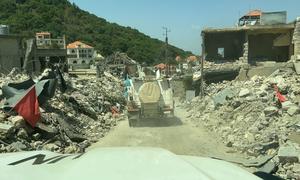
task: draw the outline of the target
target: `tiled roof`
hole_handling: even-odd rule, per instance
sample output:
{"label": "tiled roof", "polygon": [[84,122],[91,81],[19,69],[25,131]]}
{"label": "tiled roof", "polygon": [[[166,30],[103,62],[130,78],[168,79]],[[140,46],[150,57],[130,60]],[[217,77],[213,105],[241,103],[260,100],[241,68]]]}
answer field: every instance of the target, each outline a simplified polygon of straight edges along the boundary
{"label": "tiled roof", "polygon": [[71,49],[82,48],[93,48],[93,47],[79,41],[76,41],[67,45],[67,49]]}
{"label": "tiled roof", "polygon": [[195,56],[190,56],[187,58],[187,62],[195,62],[199,59]]}
{"label": "tiled roof", "polygon": [[249,12],[244,16],[261,16],[262,12],[261,10],[253,10]]}
{"label": "tiled roof", "polygon": [[36,33],[36,35],[50,35],[52,33],[46,32],[40,32]]}

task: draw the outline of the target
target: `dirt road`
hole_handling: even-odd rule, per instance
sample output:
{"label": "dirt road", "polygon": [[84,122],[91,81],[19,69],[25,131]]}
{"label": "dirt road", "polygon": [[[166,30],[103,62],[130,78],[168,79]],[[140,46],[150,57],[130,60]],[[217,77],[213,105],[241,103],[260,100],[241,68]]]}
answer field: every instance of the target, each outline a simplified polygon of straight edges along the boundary
{"label": "dirt road", "polygon": [[89,148],[104,147],[136,146],[149,147],[159,147],[164,148],[171,151],[176,154],[185,155],[210,156],[236,156],[236,154],[226,153],[230,150],[226,147],[219,141],[217,136],[211,132],[207,132],[203,127],[196,127],[188,121],[187,117],[188,115],[184,109],[177,107],[175,114],[176,118],[170,119],[165,119],[162,121],[144,121],[140,123],[139,127],[130,128],[127,121],[123,121],[119,123],[117,127],[110,132],[107,136],[99,140],[100,141]]}

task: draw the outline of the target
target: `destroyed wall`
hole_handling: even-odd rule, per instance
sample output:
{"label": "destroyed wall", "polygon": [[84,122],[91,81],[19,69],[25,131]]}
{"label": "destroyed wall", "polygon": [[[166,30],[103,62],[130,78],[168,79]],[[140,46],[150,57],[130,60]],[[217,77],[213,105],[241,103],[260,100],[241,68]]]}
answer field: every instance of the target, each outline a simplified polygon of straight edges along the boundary
{"label": "destroyed wall", "polygon": [[[254,34],[249,34],[248,38],[249,46],[248,52],[249,54],[248,63],[252,64],[258,61],[268,61],[285,62],[289,60],[290,58],[290,48],[291,44],[289,42],[289,45],[285,46],[286,45],[280,46],[275,46],[274,43],[276,39],[281,37],[282,33],[272,33],[271,31],[268,33],[261,33],[257,32]],[[285,32],[288,33],[290,32]]]}
{"label": "destroyed wall", "polygon": [[22,39],[16,36],[6,35],[0,35],[0,73],[4,73],[6,74],[10,72],[14,67],[21,68],[22,62],[23,62],[22,49]]}
{"label": "destroyed wall", "polygon": [[[221,32],[205,33],[205,40],[204,38],[205,44],[204,43],[206,55],[206,59],[210,61],[221,61],[219,60],[228,61],[233,61],[238,59],[243,56],[243,52],[245,40],[245,32],[241,31],[238,31],[234,32]],[[222,48],[220,49],[224,48],[224,58],[223,56],[219,54],[218,49]]]}
{"label": "destroyed wall", "polygon": [[[206,60],[210,61],[219,62],[240,60],[242,62],[253,64],[260,61],[266,61],[285,62],[289,61],[296,50],[297,52],[299,48],[298,38],[299,34],[297,28],[296,28],[294,33],[294,25],[290,24],[284,25],[262,26],[245,27],[224,29],[207,29],[202,32],[203,35],[204,49],[206,56]],[[295,45],[295,49],[294,51],[294,47],[293,42]]]}
{"label": "destroyed wall", "polygon": [[294,48],[294,52],[295,58],[296,60],[300,60],[300,17],[298,18],[297,19],[294,32],[293,38]]}

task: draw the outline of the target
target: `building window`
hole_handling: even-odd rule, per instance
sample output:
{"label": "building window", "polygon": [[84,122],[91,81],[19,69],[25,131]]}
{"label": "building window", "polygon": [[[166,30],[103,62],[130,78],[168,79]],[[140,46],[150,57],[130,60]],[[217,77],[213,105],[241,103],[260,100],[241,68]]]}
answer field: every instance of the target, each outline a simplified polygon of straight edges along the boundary
{"label": "building window", "polygon": [[222,58],[226,57],[225,56],[225,50],[222,46],[221,48],[218,48],[218,55]]}
{"label": "building window", "polygon": [[83,60],[82,63],[83,64],[87,63]]}
{"label": "building window", "polygon": [[73,64],[77,64],[77,61],[75,60],[74,59]]}
{"label": "building window", "polygon": [[71,53],[75,53],[75,50],[73,49],[72,48]]}

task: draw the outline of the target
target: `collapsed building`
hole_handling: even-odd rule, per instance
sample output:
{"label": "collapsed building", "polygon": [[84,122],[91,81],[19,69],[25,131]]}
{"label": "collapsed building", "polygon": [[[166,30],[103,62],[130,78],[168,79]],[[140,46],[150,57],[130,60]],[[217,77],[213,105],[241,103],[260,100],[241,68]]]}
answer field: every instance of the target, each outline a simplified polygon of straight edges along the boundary
{"label": "collapsed building", "polygon": [[125,69],[126,68],[128,72],[127,73],[132,76],[136,76],[138,72],[138,67],[139,69],[138,63],[127,55],[126,53],[116,52],[106,58],[104,63],[110,72],[115,75],[120,75]]}
{"label": "collapsed building", "polygon": [[[219,82],[226,80],[233,80],[240,74],[244,74],[244,78],[240,80],[248,79],[255,75],[259,75],[268,76],[277,69],[284,66],[295,66],[295,68],[300,67],[296,60],[300,60],[300,19],[290,23],[287,23],[287,11],[277,12],[263,12],[258,10],[254,10],[245,15],[240,18],[236,27],[226,28],[207,28],[202,31],[203,54],[205,58],[204,71],[204,78],[206,83]],[[294,65],[290,63],[286,62],[294,62]]]}
{"label": "collapsed building", "polygon": [[[300,57],[299,45],[300,37],[299,39],[300,22],[298,21],[291,23],[286,23],[286,12],[275,12],[271,13],[260,13],[260,20],[253,18],[257,20],[252,24],[245,20],[236,27],[231,28],[213,29],[209,28],[202,31],[204,49],[204,53],[206,56],[206,60],[217,62],[231,62],[237,60],[254,65],[258,62],[265,61],[286,62],[289,60],[299,59]],[[257,17],[257,11],[253,16]],[[248,16],[252,16],[250,12]]]}
{"label": "collapsed building", "polygon": [[65,71],[67,71],[66,62],[67,57],[66,44],[65,36],[57,38],[52,38],[51,33],[49,32],[38,32],[40,33],[36,33],[36,37],[34,39],[32,38],[26,40],[25,58],[23,66],[22,66],[24,70],[26,70],[30,72],[41,72],[45,69],[55,64],[60,64]]}
{"label": "collapsed building", "polygon": [[36,38],[26,37],[21,35],[9,34],[9,27],[2,24],[0,34],[0,72],[6,74],[10,72],[14,68],[25,70],[29,72],[42,72],[46,68],[52,65],[56,64],[60,64],[63,66],[62,69],[65,69],[67,53],[65,43],[65,37],[53,39],[50,32],[44,32],[36,33]]}
{"label": "collapsed building", "polygon": [[24,56],[22,42],[22,37],[17,35],[13,35],[9,34],[9,27],[5,25],[1,25],[0,28],[0,72],[5,73],[9,73],[12,68],[14,67],[21,68],[24,60]]}

